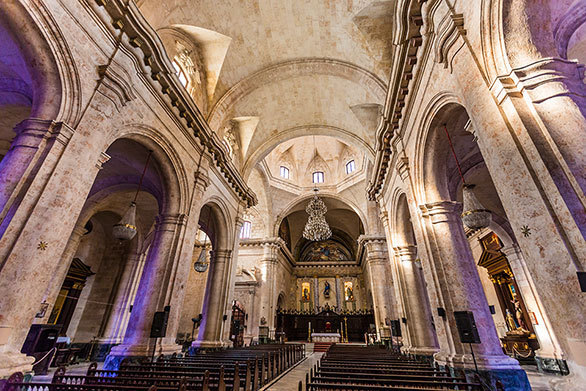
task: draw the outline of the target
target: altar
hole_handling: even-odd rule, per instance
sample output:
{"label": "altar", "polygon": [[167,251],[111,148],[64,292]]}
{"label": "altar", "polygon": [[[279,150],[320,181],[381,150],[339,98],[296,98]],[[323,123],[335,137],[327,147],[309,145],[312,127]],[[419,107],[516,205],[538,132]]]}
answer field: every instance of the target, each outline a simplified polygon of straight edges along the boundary
{"label": "altar", "polygon": [[340,333],[320,333],[312,332],[311,335],[311,341],[314,342],[319,342],[336,343],[341,342],[341,337]]}

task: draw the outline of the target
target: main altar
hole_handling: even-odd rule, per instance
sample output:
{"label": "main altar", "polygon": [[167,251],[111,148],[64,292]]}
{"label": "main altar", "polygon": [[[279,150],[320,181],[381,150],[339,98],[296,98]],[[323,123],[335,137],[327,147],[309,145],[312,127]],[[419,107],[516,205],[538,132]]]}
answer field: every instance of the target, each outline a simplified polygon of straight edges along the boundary
{"label": "main altar", "polygon": [[311,342],[335,343],[342,342],[343,342],[341,334],[337,332],[335,333],[322,333],[312,332],[311,335]]}

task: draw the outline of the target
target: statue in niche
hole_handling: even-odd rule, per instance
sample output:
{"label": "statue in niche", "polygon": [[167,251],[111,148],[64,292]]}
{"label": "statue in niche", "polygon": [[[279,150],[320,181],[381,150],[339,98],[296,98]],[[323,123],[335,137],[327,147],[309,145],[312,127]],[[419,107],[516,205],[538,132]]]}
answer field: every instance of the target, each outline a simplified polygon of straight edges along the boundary
{"label": "statue in niche", "polygon": [[308,288],[307,287],[303,287],[302,294],[302,299],[305,301],[309,301],[310,299],[310,293]]}
{"label": "statue in niche", "polygon": [[330,298],[330,291],[331,289],[330,284],[327,280],[324,285],[324,289],[323,293],[325,298]]}
{"label": "statue in niche", "polygon": [[353,289],[351,285],[347,285],[346,288],[346,300],[349,301],[354,301]]}
{"label": "statue in niche", "polygon": [[509,309],[506,309],[506,323],[509,329],[509,331],[513,331],[517,330],[517,325],[514,318],[513,318],[512,314]]}
{"label": "statue in niche", "polygon": [[517,294],[513,294],[513,300],[511,300],[511,302],[514,306],[515,314],[515,319],[519,329],[526,331],[527,327],[524,321],[523,317],[523,313],[520,302],[517,298]]}

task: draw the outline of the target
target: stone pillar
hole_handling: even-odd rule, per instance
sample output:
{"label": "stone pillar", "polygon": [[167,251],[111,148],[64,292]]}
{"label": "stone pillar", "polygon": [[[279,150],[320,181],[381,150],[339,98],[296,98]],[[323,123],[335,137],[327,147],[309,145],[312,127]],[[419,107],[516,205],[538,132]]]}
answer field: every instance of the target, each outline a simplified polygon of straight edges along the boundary
{"label": "stone pillar", "polygon": [[386,239],[383,237],[362,235],[358,238],[359,243],[365,247],[367,251],[363,265],[367,272],[372,295],[374,309],[376,329],[381,336],[390,335],[389,327],[384,320],[393,318],[393,279],[390,270],[390,265],[386,243]]}
{"label": "stone pillar", "polygon": [[261,304],[260,313],[260,318],[264,317],[267,323],[266,324],[269,328],[269,334],[274,333],[275,329],[274,318],[275,318],[276,290],[276,277],[277,255],[279,247],[276,243],[264,243],[264,254],[260,264],[262,280],[260,287]]}
{"label": "stone pillar", "polygon": [[437,282],[438,305],[442,306],[446,313],[445,318],[436,323],[440,345],[440,350],[434,357],[440,365],[470,369],[474,367],[469,346],[461,343],[453,311],[472,311],[474,317],[481,343],[473,345],[477,363],[482,375],[492,384],[499,378],[507,388],[513,384],[520,385],[519,390],[528,389],[529,385],[525,372],[521,369],[517,361],[505,355],[502,350],[488,306],[483,288],[463,228],[460,216],[461,204],[449,200],[420,206],[426,221],[426,228],[429,235],[433,266]]}
{"label": "stone pillar", "polygon": [[223,347],[222,334],[225,299],[228,293],[227,273],[230,269],[232,258],[232,250],[213,250],[211,256],[210,268],[207,281],[203,308],[202,312],[203,318],[199,328],[199,332],[197,340],[193,342],[192,346],[210,348],[219,347]]}
{"label": "stone pillar", "polygon": [[10,146],[8,152],[0,162],[0,218],[4,218],[7,214],[11,204],[15,197],[15,191],[28,171],[32,168],[31,164],[38,152],[42,151],[43,144],[45,144],[47,133],[50,133],[57,124],[53,121],[34,118],[30,118],[21,122],[14,128],[16,135]]}
{"label": "stone pillar", "polygon": [[46,323],[51,313],[60,290],[66,277],[73,258],[78,248],[82,237],[87,231],[83,226],[77,225],[73,230],[62,256],[56,272],[54,274],[48,287],[43,301],[49,304],[44,317],[40,319],[35,319],[35,323]]}
{"label": "stone pillar", "polygon": [[141,263],[140,264],[141,254],[133,251],[128,257],[125,263],[114,300],[112,309],[101,337],[100,342],[106,344],[117,344],[122,342],[128,319],[129,310],[134,298],[133,291],[133,286],[137,277],[137,271],[140,269]]}
{"label": "stone pillar", "polygon": [[343,299],[342,301],[343,294],[342,289],[343,291],[343,287],[341,285],[340,275],[336,275],[335,278],[336,299],[336,305],[339,311],[340,310],[342,309],[342,305]]}
{"label": "stone pillar", "polygon": [[407,353],[419,355],[431,356],[439,350],[436,337],[434,331],[433,322],[421,267],[420,262],[416,257],[416,246],[403,246],[394,248],[398,263],[399,282],[402,286],[401,294],[406,317],[407,321],[406,326],[409,338],[410,345],[405,350]]}
{"label": "stone pillar", "polygon": [[314,285],[313,289],[314,295],[313,293],[314,299],[314,308],[317,312],[317,307],[320,305],[319,300],[319,281],[317,276],[314,276],[313,281]]}
{"label": "stone pillar", "polygon": [[563,351],[552,329],[551,321],[545,311],[536,289],[535,284],[528,271],[522,255],[516,245],[509,245],[502,248],[501,251],[507,258],[528,311],[532,312],[535,317],[535,322],[531,316],[535,334],[539,343],[540,349],[536,351],[536,362],[540,371],[556,372],[559,373],[566,370],[564,363],[564,356]]}
{"label": "stone pillar", "polygon": [[[185,215],[158,215],[156,221],[154,238],[150,247],[132,311],[123,344],[113,348],[105,363],[105,367],[116,367],[121,358],[128,356],[149,356],[152,352],[152,341],[150,334],[154,314],[158,311],[163,311],[165,306],[169,304],[167,300],[171,290],[170,283],[170,274],[176,267],[178,252],[179,242],[184,233],[187,220]],[[171,344],[170,346],[162,346],[156,354],[164,354],[180,350],[178,345]],[[173,303],[170,310],[174,313],[178,311],[180,303]],[[169,317],[173,316],[170,311]]]}

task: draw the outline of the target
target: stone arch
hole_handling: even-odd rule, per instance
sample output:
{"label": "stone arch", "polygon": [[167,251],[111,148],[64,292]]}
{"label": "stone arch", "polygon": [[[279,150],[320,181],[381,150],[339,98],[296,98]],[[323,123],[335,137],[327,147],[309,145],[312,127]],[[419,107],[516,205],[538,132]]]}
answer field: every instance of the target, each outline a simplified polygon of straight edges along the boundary
{"label": "stone arch", "polygon": [[105,144],[104,151],[119,140],[128,139],[133,141],[152,151],[152,158],[158,163],[162,177],[164,188],[163,198],[160,202],[161,212],[174,214],[181,213],[187,213],[189,206],[190,182],[184,165],[182,159],[171,141],[154,128],[141,124],[131,125],[111,133]]}
{"label": "stone arch", "polygon": [[[315,195],[309,192],[308,194],[304,194],[297,197],[287,204],[287,205],[283,210],[277,217],[275,224],[273,226],[273,236],[278,238],[279,234],[279,228],[283,219],[289,215],[294,207],[303,202],[311,198]],[[349,206],[352,211],[358,216],[364,228],[367,229],[368,226],[366,216],[358,206],[351,201],[334,193],[326,192],[320,192],[319,195],[322,199],[325,198],[329,198],[337,200]],[[368,232],[364,233],[368,235]]]}
{"label": "stone arch", "polygon": [[31,81],[33,93],[31,117],[65,122],[71,124],[75,124],[79,118],[81,90],[79,77],[70,52],[59,28],[43,5],[37,6],[34,10],[22,2],[11,1],[1,3],[0,24],[6,27],[13,41],[17,44],[24,59]]}
{"label": "stone arch", "polygon": [[385,83],[373,73],[356,65],[343,61],[325,58],[306,58],[282,62],[265,68],[245,78],[232,87],[220,98],[212,109],[208,117],[208,121],[212,130],[217,130],[226,119],[226,115],[230,112],[230,108],[239,100],[261,86],[265,85],[267,80],[273,82],[300,76],[317,74],[337,76],[364,86],[378,98],[380,102],[384,101],[386,93]]}
{"label": "stone arch", "polygon": [[244,178],[248,178],[252,170],[258,162],[265,158],[269,153],[281,143],[297,138],[310,135],[321,136],[328,136],[340,139],[349,145],[366,154],[368,160],[374,161],[375,152],[373,148],[362,139],[353,133],[347,130],[333,126],[316,124],[314,125],[306,125],[294,127],[284,130],[273,136],[258,147],[247,159],[242,170]]}
{"label": "stone arch", "polygon": [[454,93],[442,92],[432,99],[425,110],[426,114],[420,126],[421,130],[416,136],[416,143],[414,171],[415,185],[414,191],[418,194],[420,199],[426,203],[450,199],[450,192],[449,179],[446,173],[450,168],[455,168],[455,162],[441,157],[450,155],[448,140],[442,128],[445,122],[448,126],[448,130],[457,125],[464,127],[465,123],[450,121],[453,116],[458,121],[462,121],[461,115],[466,114],[466,119],[470,120],[466,111],[459,98]]}
{"label": "stone arch", "polygon": [[416,244],[414,231],[411,219],[411,215],[405,193],[401,192],[396,198],[394,202],[392,221],[393,231],[393,246],[415,246]]}
{"label": "stone arch", "polygon": [[[228,250],[232,250],[232,245],[235,233],[230,228],[232,225],[229,210],[225,201],[219,197],[215,196],[212,196],[203,203],[200,214],[200,226],[203,223],[202,229],[208,236],[212,242],[212,247],[214,251],[219,250],[225,251]],[[212,236],[205,230],[209,228],[204,226],[210,221],[210,227],[209,227]]]}

